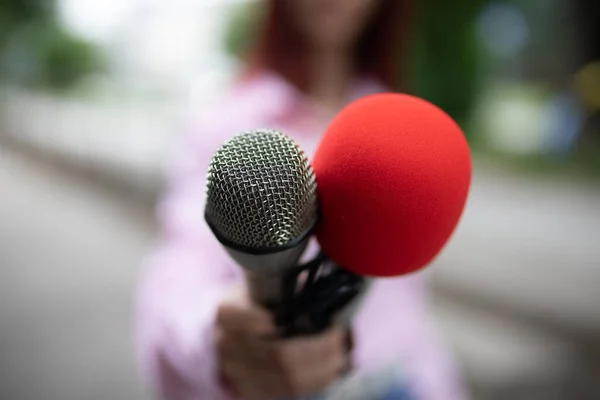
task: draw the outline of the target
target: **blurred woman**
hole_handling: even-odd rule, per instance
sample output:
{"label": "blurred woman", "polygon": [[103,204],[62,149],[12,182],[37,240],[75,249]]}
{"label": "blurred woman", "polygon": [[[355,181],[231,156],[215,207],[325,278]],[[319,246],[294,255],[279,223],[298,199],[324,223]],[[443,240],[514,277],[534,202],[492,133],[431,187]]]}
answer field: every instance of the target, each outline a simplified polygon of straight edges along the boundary
{"label": "blurred woman", "polygon": [[318,336],[281,341],[273,338],[275,329],[269,314],[248,298],[242,274],[213,236],[203,219],[205,176],[210,157],[220,144],[238,132],[260,127],[278,129],[290,136],[310,155],[331,118],[348,102],[365,95],[401,88],[400,71],[396,62],[403,54],[408,23],[406,3],[401,0],[270,0],[263,33],[248,56],[240,77],[228,93],[209,110],[196,116],[173,159],[169,174],[168,188],[159,210],[162,232],[160,244],[148,262],[138,295],[137,343],[143,372],[154,391],[163,399],[275,399],[319,393],[351,367],[353,377],[390,376],[389,392],[377,398],[409,398],[419,400],[451,400],[464,398],[451,360],[436,336],[427,314],[425,281],[422,274],[378,281],[373,286],[350,328],[335,327]]}

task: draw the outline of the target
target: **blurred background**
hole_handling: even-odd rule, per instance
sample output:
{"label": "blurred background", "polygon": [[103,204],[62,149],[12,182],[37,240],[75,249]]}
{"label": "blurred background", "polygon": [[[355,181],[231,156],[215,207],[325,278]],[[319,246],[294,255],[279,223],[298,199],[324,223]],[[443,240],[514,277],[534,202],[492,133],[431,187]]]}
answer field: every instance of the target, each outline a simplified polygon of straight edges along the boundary
{"label": "blurred background", "polygon": [[[58,400],[147,399],[132,358],[131,299],[141,260],[151,246],[155,231],[153,207],[161,188],[163,164],[188,109],[208,102],[228,86],[260,20],[262,2],[247,0],[1,0],[0,5],[0,355],[0,398],[9,400],[32,399]],[[452,241],[432,267],[434,288],[432,308],[438,323],[459,358],[474,399],[600,399],[600,3],[588,0],[441,1],[418,1],[418,21],[411,36],[410,91],[441,106],[462,124],[474,151],[474,182],[466,213]]]}

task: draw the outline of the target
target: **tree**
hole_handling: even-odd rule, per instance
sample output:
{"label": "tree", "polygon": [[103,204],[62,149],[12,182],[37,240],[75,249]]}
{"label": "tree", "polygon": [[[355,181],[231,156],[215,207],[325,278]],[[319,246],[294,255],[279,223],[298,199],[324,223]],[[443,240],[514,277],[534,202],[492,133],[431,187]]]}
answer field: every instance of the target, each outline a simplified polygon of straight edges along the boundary
{"label": "tree", "polygon": [[102,63],[101,57],[95,46],[67,32],[60,24],[56,15],[54,2],[50,0],[3,0],[0,4],[0,81],[38,89],[64,90],[73,86],[88,74],[100,70]]}

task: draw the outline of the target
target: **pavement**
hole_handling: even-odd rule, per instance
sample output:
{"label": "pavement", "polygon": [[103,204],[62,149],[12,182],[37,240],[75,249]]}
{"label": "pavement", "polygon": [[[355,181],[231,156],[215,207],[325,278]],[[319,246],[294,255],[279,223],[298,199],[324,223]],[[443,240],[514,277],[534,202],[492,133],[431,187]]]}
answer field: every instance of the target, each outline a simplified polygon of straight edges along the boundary
{"label": "pavement", "polygon": [[0,398],[6,400],[132,400],[148,398],[143,392],[133,360],[130,328],[131,314],[130,302],[140,261],[152,240],[151,224],[141,216],[135,205],[116,199],[114,195],[102,188],[14,154],[0,147],[0,355]]}
{"label": "pavement", "polygon": [[590,338],[600,338],[600,290],[600,184],[567,177],[560,178],[544,177],[534,178],[526,174],[513,172],[477,158],[469,201],[459,227],[443,252],[433,265],[437,285],[450,291],[468,293],[470,297],[485,300],[569,334],[576,334]]}

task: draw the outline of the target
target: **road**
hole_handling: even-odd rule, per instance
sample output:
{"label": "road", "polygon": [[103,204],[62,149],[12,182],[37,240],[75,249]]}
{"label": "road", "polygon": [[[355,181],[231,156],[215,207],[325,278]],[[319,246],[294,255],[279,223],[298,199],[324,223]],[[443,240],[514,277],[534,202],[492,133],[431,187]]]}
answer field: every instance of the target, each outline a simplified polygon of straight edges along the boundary
{"label": "road", "polygon": [[130,205],[116,199],[102,189],[15,156],[0,147],[0,352],[0,398],[8,400],[34,399],[57,400],[133,400],[145,398],[133,363],[130,328],[131,313],[130,300],[140,260],[150,243],[152,230]]}
{"label": "road", "polygon": [[454,236],[435,264],[435,269],[439,283],[458,292],[465,292],[505,307],[517,310],[567,331],[579,332],[583,335],[600,337],[600,289],[600,189],[600,185],[568,178],[552,179],[547,177],[534,179],[530,176],[515,174],[480,162],[476,164],[470,197],[461,222]]}

